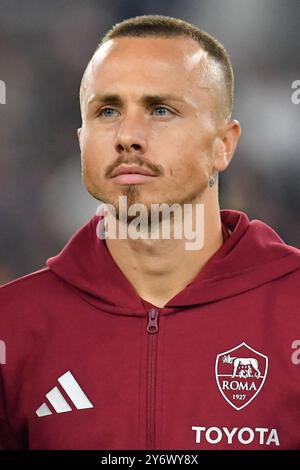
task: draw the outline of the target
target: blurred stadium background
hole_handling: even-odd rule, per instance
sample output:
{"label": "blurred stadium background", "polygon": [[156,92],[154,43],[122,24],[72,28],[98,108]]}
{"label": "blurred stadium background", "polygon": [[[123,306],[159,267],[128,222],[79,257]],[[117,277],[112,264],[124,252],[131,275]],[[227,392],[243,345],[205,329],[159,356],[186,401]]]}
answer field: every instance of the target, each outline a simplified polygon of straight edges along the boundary
{"label": "blurred stadium background", "polygon": [[291,83],[300,78],[300,2],[296,0],[194,0],[42,0],[0,0],[0,79],[6,82],[7,89],[6,104],[0,106],[0,284],[42,267],[47,258],[54,255],[62,248],[73,232],[93,216],[98,204],[85,190],[81,182],[80,157],[76,131],[80,124],[78,89],[84,69],[102,35],[116,22],[129,17],[144,14],[164,14],[182,18],[213,34],[225,45],[231,56],[235,72],[236,92],[234,115],[242,123],[242,135],[237,152],[228,170],[220,176],[220,195],[221,207],[243,210],[252,218],[262,219],[274,228],[287,243],[300,247],[300,170],[299,139],[300,107],[291,103]]}

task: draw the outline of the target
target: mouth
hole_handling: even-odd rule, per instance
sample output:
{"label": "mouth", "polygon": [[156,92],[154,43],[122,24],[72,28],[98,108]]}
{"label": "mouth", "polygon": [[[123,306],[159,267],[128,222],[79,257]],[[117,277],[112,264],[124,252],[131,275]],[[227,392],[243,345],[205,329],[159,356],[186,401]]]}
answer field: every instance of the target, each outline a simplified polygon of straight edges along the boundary
{"label": "mouth", "polygon": [[115,170],[114,170],[111,177],[114,182],[118,184],[142,184],[147,183],[153,181],[156,176],[152,171],[146,168],[139,166],[133,165],[129,166],[125,165],[122,165]]}

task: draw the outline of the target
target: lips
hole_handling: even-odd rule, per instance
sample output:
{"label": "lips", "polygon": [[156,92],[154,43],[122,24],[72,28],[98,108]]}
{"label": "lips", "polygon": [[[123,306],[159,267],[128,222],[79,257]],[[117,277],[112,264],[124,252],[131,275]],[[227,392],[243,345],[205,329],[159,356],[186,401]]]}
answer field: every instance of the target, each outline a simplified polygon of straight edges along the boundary
{"label": "lips", "polygon": [[112,178],[113,182],[119,185],[143,184],[151,182],[158,176],[153,172],[147,168],[141,166],[135,165],[125,165],[123,164],[113,171],[111,178]]}
{"label": "lips", "polygon": [[152,176],[152,177],[156,176],[152,171],[146,168],[140,166],[134,165],[129,166],[123,165],[122,165],[115,170],[114,170],[112,174],[112,178],[122,175],[134,174],[139,175]]}

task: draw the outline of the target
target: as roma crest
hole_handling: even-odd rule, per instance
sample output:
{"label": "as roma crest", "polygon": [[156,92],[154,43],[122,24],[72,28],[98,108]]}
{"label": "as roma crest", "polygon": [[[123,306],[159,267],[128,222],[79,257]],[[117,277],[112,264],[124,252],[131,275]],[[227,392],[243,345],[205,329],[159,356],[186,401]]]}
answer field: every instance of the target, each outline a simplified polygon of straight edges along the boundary
{"label": "as roma crest", "polygon": [[231,406],[237,410],[241,410],[251,403],[261,390],[264,384],[267,375],[268,365],[268,357],[252,348],[243,342],[239,345],[227,351],[217,354],[215,366],[216,381],[219,389],[224,398]]}

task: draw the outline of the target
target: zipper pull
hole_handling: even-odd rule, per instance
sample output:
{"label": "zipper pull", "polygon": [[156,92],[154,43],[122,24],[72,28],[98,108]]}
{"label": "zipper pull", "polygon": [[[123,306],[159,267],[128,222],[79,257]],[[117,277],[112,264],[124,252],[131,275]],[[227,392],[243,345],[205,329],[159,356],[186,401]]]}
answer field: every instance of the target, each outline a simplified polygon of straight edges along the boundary
{"label": "zipper pull", "polygon": [[159,311],[156,309],[154,308],[148,311],[148,319],[147,332],[150,333],[155,333],[159,331],[158,325],[158,321]]}

